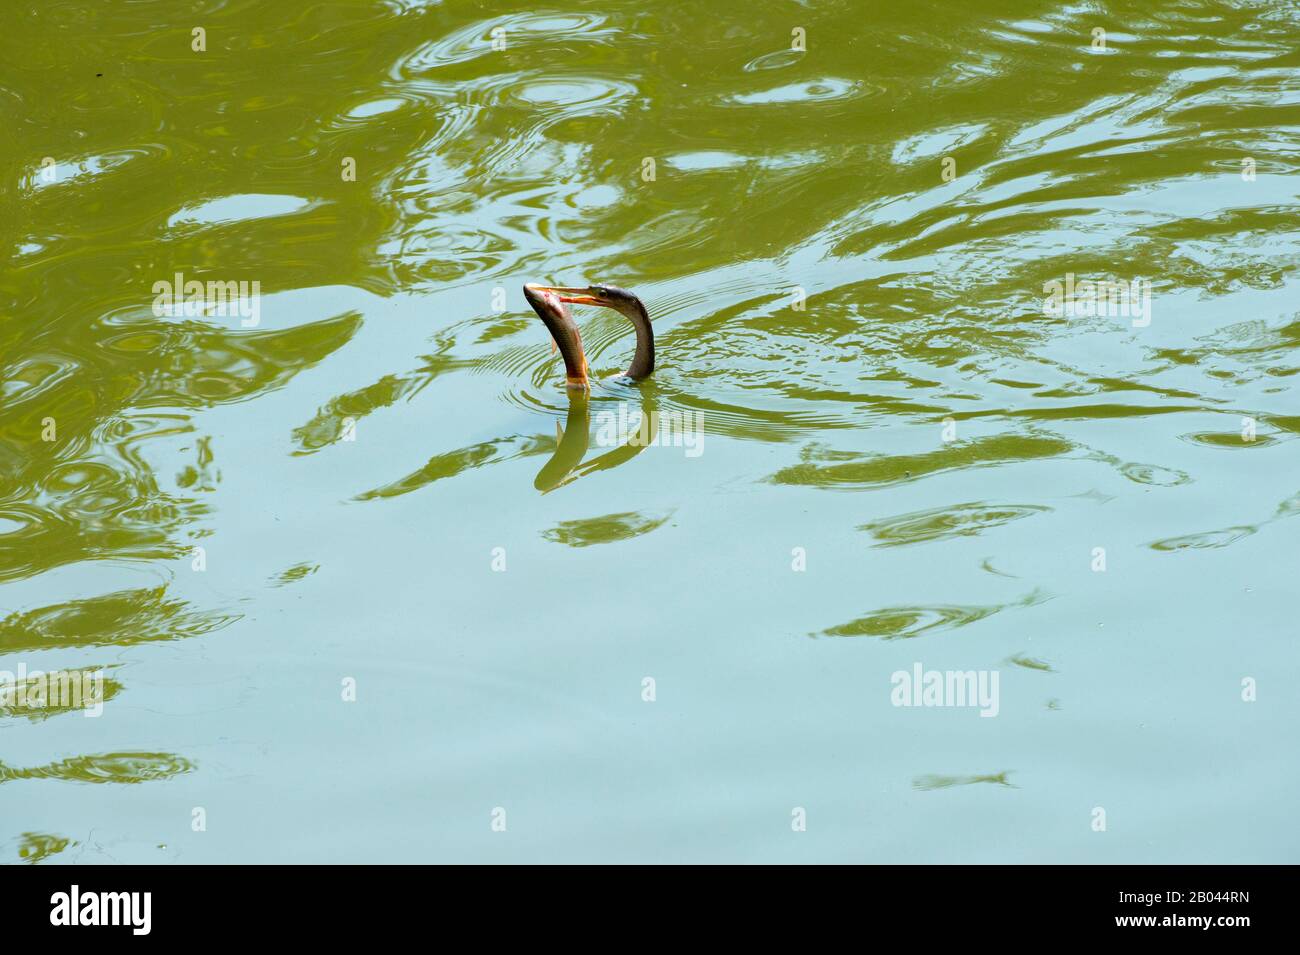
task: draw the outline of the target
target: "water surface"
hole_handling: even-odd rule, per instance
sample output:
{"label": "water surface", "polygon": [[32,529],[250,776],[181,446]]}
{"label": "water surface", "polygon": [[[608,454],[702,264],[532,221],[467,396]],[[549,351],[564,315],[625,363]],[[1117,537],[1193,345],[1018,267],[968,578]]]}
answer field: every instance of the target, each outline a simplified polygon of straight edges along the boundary
{"label": "water surface", "polygon": [[[1285,3],[667,3],[210,2],[10,5],[0,17],[4,175],[0,197],[0,669],[105,671],[103,715],[0,708],[0,860],[11,862],[524,861],[1296,862],[1296,545],[1300,535],[1300,295],[1300,12]],[[636,290],[654,316],[660,368],[639,387],[606,382],[574,401],[521,284],[602,279]],[[891,673],[925,669],[998,671],[1000,712],[892,706]],[[1049,314],[1044,284],[1068,279],[1150,283],[1145,315]],[[158,309],[155,284],[256,282],[256,312]],[[628,323],[590,308],[577,310],[594,372],[615,375],[633,352]],[[697,447],[601,439],[619,416],[701,424]]]}

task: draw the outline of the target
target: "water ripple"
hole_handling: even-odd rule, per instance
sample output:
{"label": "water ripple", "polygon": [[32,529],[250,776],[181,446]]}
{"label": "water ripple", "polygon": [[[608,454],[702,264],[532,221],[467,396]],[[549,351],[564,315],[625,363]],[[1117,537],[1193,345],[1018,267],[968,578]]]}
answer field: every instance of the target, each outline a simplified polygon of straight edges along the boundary
{"label": "water ripple", "polygon": [[195,768],[192,762],[175,754],[144,752],[115,752],[103,754],[72,757],[42,766],[27,768],[16,768],[0,763],[0,784],[16,780],[36,780],[49,779],[73,782],[91,783],[136,784],[165,779],[191,772]]}
{"label": "water ripple", "polygon": [[976,536],[987,530],[1039,513],[1050,511],[1049,507],[1038,505],[992,505],[977,502],[903,514],[862,525],[857,529],[870,532],[877,539],[879,547],[900,546],[963,536]]}

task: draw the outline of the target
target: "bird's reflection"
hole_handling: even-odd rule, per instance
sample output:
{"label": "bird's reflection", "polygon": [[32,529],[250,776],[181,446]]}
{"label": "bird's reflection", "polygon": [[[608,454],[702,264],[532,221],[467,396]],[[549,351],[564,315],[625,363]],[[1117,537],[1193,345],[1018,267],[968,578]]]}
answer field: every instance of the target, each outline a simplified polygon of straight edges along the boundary
{"label": "bird's reflection", "polygon": [[640,412],[639,422],[617,446],[584,462],[591,444],[591,395],[588,391],[569,389],[569,407],[564,425],[557,424],[557,443],[554,453],[536,476],[534,485],[542,494],[562,487],[586,475],[618,466],[630,460],[654,442],[658,419],[656,398],[652,395],[638,392]]}

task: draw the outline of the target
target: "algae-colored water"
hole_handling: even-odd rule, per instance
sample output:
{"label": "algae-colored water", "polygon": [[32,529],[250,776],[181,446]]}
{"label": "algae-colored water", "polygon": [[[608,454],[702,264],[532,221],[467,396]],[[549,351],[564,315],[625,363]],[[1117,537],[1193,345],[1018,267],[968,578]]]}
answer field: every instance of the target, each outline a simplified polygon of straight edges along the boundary
{"label": "algae-colored water", "polygon": [[[78,3],[15,6],[0,13],[0,249],[0,670],[100,672],[103,712],[86,719],[75,705],[0,706],[0,862],[520,861],[1295,862],[1300,401],[1300,11],[1288,3],[593,3]],[[634,289],[654,317],[660,363],[651,380],[571,396],[521,284],[599,280]],[[894,706],[893,674],[924,670],[997,674],[998,707]],[[632,327],[613,312],[576,308],[594,374],[615,375],[632,355]],[[1085,282],[1122,282],[1136,297],[1088,302]],[[243,283],[244,298],[214,305],[208,283]],[[206,298],[187,311],[185,283],[198,281]]]}

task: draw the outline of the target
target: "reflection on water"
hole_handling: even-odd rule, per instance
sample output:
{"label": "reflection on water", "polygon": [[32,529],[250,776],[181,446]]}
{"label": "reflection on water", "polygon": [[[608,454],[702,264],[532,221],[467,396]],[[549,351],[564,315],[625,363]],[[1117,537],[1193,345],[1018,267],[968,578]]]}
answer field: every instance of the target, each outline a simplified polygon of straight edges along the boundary
{"label": "reflection on water", "polygon": [[275,586],[283,586],[303,579],[319,570],[319,564],[301,563],[287,569],[275,577],[273,582]]}
{"label": "reflection on water", "polygon": [[[1004,861],[1027,843],[1048,858],[1100,862],[1294,861],[1294,761],[1278,759],[1300,714],[1292,693],[1241,694],[1244,679],[1300,680],[1292,646],[1300,337],[1297,206],[1300,16],[1293,5],[1257,0],[1206,4],[910,3],[861,8],[850,4],[524,7],[406,2],[280,7],[238,0],[204,11],[205,52],[167,4],[57,1],[6,26],[9,182],[0,191],[0,545],[0,670],[115,668],[103,722],[1,711],[0,839],[10,860],[40,861],[92,842],[130,861],[164,840],[183,861],[266,861],[325,853],[351,860],[851,860]],[[525,281],[577,284],[597,279],[635,289],[653,318],[660,364],[651,380],[567,395],[559,362],[518,291]],[[939,669],[1005,668],[1000,716],[970,724],[888,707],[888,673],[919,658]],[[1067,279],[1150,283],[1150,319],[1045,310],[1045,289]],[[707,453],[594,437],[599,413],[624,406],[653,420],[698,413]],[[215,308],[159,314],[152,287],[177,275],[205,283],[259,283],[255,325]],[[633,332],[618,315],[584,309],[582,335],[598,379],[626,368]],[[175,839],[176,792],[192,784],[223,806],[222,839]],[[1125,825],[1085,843],[1062,817],[1082,794],[1124,804]],[[483,842],[481,818],[508,804],[514,841]],[[798,842],[777,822],[787,801],[816,808]],[[921,773],[1016,765],[1014,811],[1005,776]],[[150,782],[123,797],[76,781]],[[1218,812],[1249,798],[1248,819]],[[643,699],[648,677],[671,703]]]}
{"label": "reflection on water", "polygon": [[931,791],[975,784],[992,784],[1012,788],[1017,788],[1007,780],[1007,771],[995,774],[946,776],[942,775],[924,775],[916,777],[913,781],[913,788],[920,791]]}
{"label": "reflection on water", "polygon": [[41,650],[56,647],[121,646],[151,641],[171,640],[208,634],[238,620],[240,615],[198,611],[182,599],[168,598],[165,587],[122,591],[15,612],[0,620],[0,651],[9,652]]}
{"label": "reflection on water", "polygon": [[[637,416],[626,434],[619,434],[617,427],[599,427],[598,439],[611,438],[617,446],[587,458],[591,440],[591,397],[581,392],[568,394],[568,412],[564,426],[556,425],[557,434],[555,450],[535,478],[534,487],[545,494],[582,477],[627,463],[653,445],[659,433],[658,403],[652,387],[647,387],[638,403]],[[616,415],[610,401],[602,400],[602,412],[611,423]],[[660,521],[634,533],[640,533],[659,525]],[[597,397],[609,399],[613,395],[603,395]],[[579,531],[577,538],[585,536]],[[599,383],[596,387],[605,390]]]}
{"label": "reflection on water", "polygon": [[541,454],[545,452],[545,439],[511,436],[477,443],[471,446],[436,455],[415,471],[385,485],[365,491],[357,496],[357,500],[365,501],[402,495],[421,489],[434,482],[459,475],[490,463],[497,463],[522,456]]}
{"label": "reflection on water", "polygon": [[999,507],[978,502],[900,515],[863,525],[858,530],[870,531],[878,542],[877,546],[898,546],[963,536],[975,536],[986,530],[1041,512],[1050,511],[1048,507],[1036,505],[1010,505]]}
{"label": "reflection on water", "polygon": [[43,766],[28,768],[16,768],[0,763],[0,783],[18,780],[52,779],[76,782],[133,784],[163,779],[194,770],[192,762],[174,754],[139,752],[122,752],[72,757]]}
{"label": "reflection on water", "polygon": [[[23,832],[16,841],[16,858],[23,863],[33,865],[44,861],[77,843],[67,838],[47,833]],[[1,858],[12,855],[7,850]]]}
{"label": "reflection on water", "polygon": [[877,610],[847,623],[825,629],[820,635],[838,637],[870,636],[890,640],[916,637],[932,632],[952,629],[969,625],[1013,607],[1032,607],[1049,599],[1046,594],[1036,591],[1019,600],[1004,604],[988,605],[937,605],[906,607],[893,607]]}
{"label": "reflection on water", "polygon": [[[843,461],[845,455],[814,448],[805,449],[805,463],[785,468],[771,478],[775,483],[847,489],[858,489],[910,480],[958,468],[967,469],[976,467],[1007,464],[1065,454],[1071,447],[1060,439],[1032,436],[998,436],[950,446],[939,450],[918,454],[872,457],[860,455],[868,460]],[[818,458],[838,463],[815,463]]]}
{"label": "reflection on water", "polygon": [[573,547],[584,547],[596,544],[625,540],[643,535],[661,526],[671,518],[671,513],[656,516],[630,512],[562,522],[559,526],[547,531],[543,535],[546,539]]}
{"label": "reflection on water", "polygon": [[1018,655],[1011,658],[1009,662],[1024,668],[1044,672],[1056,672],[1054,668],[1046,661],[1023,655]]}
{"label": "reflection on water", "polygon": [[1243,526],[1158,540],[1150,544],[1153,549],[1163,551],[1174,551],[1189,548],[1216,548],[1228,546],[1256,532],[1257,527]]}
{"label": "reflection on water", "polygon": [[85,667],[59,670],[48,674],[42,672],[22,678],[17,674],[0,679],[0,718],[23,717],[30,721],[42,721],[53,716],[86,711],[90,716],[102,713],[102,705],[117,696],[123,688],[119,681],[105,675],[109,667]]}

